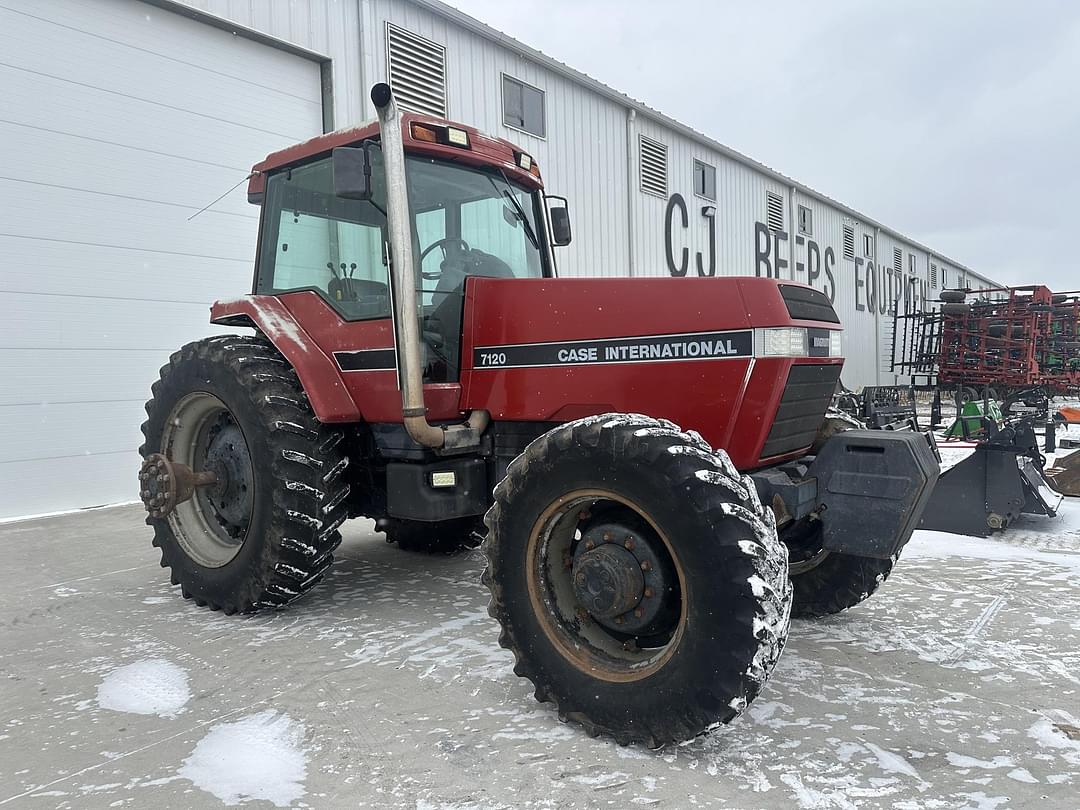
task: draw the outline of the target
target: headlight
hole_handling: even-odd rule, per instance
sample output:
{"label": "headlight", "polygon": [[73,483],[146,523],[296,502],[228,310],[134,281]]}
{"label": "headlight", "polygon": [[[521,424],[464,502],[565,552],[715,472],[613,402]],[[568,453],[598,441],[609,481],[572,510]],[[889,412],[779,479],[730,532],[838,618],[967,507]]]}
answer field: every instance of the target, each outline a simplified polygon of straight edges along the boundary
{"label": "headlight", "polygon": [[842,340],[843,330],[832,330],[830,333],[829,357],[840,357],[843,355]]}
{"label": "headlight", "polygon": [[805,357],[809,355],[808,338],[807,329],[802,327],[776,327],[757,330],[757,338],[756,355],[761,356],[784,356]]}

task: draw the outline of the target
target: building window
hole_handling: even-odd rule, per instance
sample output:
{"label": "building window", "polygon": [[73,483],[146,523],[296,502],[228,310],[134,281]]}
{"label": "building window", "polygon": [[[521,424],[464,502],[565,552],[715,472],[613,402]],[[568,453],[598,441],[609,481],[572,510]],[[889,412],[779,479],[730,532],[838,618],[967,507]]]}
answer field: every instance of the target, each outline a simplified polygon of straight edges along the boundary
{"label": "building window", "polygon": [[782,232],[784,229],[784,198],[782,194],[767,189],[766,194],[766,222],[768,229],[774,232]]}
{"label": "building window", "polygon": [[872,234],[864,234],[864,256],[867,258],[874,258],[874,246],[875,248],[874,237]]}
{"label": "building window", "polygon": [[546,137],[545,118],[545,92],[504,74],[503,76],[503,121],[506,125],[542,138]]}
{"label": "building window", "polygon": [[389,82],[399,105],[406,110],[428,114],[441,118],[447,117],[445,48],[439,44],[387,23],[387,63]]}
{"label": "building window", "polygon": [[813,225],[812,210],[806,206],[799,205],[798,210],[798,221],[799,233],[804,235],[813,236]]}
{"label": "building window", "polygon": [[909,262],[909,273],[914,276],[917,271],[917,256],[914,254],[908,254]]}
{"label": "building window", "polygon": [[715,167],[694,159],[693,167],[694,177],[694,193],[698,196],[714,201],[716,200],[716,171]]}
{"label": "building window", "polygon": [[639,135],[640,188],[641,192],[667,198],[667,145]]}

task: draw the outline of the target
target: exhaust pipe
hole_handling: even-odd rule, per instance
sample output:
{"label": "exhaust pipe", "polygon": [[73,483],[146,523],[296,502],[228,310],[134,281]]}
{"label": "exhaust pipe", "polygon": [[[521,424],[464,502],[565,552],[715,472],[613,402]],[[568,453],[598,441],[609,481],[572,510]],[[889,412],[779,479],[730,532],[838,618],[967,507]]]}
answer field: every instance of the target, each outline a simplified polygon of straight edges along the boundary
{"label": "exhaust pipe", "polygon": [[389,85],[380,82],[372,87],[371,98],[377,112],[385,171],[387,216],[390,239],[390,271],[404,425],[410,437],[423,446],[446,452],[465,451],[479,446],[480,437],[490,420],[490,414],[484,410],[472,411],[465,423],[446,426],[433,426],[427,421],[424,399],[420,323],[417,299],[415,264],[410,223],[401,117]]}

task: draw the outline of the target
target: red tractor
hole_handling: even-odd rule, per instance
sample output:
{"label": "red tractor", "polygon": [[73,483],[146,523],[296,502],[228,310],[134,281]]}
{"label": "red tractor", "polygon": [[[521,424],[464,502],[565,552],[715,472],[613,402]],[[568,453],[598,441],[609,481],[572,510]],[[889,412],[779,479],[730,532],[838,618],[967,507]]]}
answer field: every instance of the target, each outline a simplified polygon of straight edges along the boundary
{"label": "red tractor", "polygon": [[834,613],[865,599],[884,580],[917,522],[939,472],[930,447],[916,432],[820,432],[841,368],[839,321],[825,295],[803,285],[764,278],[556,278],[553,248],[571,241],[565,199],[546,197],[536,161],[508,142],[444,121],[398,112],[387,84],[372,89],[379,123],[325,135],[269,156],[251,174],[248,199],[262,208],[253,295],[213,305],[212,323],[254,329],[254,335],[221,335],[185,345],[162,370],[147,407],[140,487],[164,565],[187,598],[226,614],[284,607],[311,589],[331,566],[344,520],[364,515],[403,549],[446,550],[483,540],[491,613],[538,697],[593,732],[656,746],[689,738],[738,715],[761,690],[785,643],[790,617]]}

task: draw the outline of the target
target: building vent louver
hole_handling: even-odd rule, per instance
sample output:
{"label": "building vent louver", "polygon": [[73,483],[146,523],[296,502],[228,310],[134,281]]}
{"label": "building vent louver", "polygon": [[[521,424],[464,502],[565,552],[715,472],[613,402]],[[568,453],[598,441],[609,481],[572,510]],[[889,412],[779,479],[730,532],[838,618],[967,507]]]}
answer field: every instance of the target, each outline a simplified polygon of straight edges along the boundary
{"label": "building vent louver", "polygon": [[845,224],[843,227],[843,255],[845,260],[851,261],[855,261],[855,231],[853,226]]}
{"label": "building vent louver", "polygon": [[938,266],[934,263],[930,263],[929,278],[931,288],[936,289],[938,286]]}
{"label": "building vent louver", "polygon": [[668,185],[667,152],[667,146],[644,136],[639,136],[640,182],[640,190],[645,193],[667,198]]}
{"label": "building vent louver", "polygon": [[387,62],[389,81],[397,101],[403,109],[443,118],[447,116],[445,47],[403,29],[387,24]]}
{"label": "building vent louver", "polygon": [[782,194],[777,192],[766,190],[766,215],[767,225],[770,231],[777,232],[782,232],[784,229],[784,199]]}
{"label": "building vent louver", "polygon": [[895,274],[900,274],[903,272],[902,251],[900,248],[894,248],[893,253],[893,268]]}

